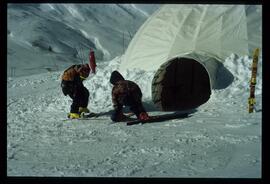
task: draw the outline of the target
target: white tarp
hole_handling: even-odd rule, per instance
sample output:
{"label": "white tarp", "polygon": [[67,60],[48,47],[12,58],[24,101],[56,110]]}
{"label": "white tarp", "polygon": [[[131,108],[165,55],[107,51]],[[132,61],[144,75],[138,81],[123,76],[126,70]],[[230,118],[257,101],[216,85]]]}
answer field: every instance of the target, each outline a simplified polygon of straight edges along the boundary
{"label": "white tarp", "polygon": [[160,65],[175,57],[187,54],[194,53],[209,57],[215,58],[221,62],[232,53],[240,55],[251,55],[252,51],[257,47],[262,48],[262,5],[205,5],[171,4],[169,5],[164,5],[151,16],[141,27],[133,38],[128,47],[125,54],[119,70],[122,71],[127,69],[138,68],[146,70],[157,70]]}

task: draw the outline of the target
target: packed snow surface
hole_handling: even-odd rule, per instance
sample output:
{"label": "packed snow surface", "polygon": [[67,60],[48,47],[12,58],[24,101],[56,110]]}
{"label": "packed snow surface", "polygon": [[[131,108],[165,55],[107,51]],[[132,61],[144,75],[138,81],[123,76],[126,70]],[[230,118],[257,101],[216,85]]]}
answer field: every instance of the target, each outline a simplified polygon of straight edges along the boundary
{"label": "packed snow surface", "polygon": [[[233,82],[226,89],[213,90],[210,100],[196,109],[189,118],[181,119],[175,119],[162,122],[127,126],[124,122],[111,124],[110,113],[112,109],[110,75],[113,70],[118,69],[122,57],[118,57],[108,62],[98,63],[96,75],[90,76],[84,83],[90,92],[88,108],[93,112],[109,112],[103,116],[90,120],[65,120],[71,104],[71,98],[63,95],[60,86],[60,77],[63,71],[49,72],[33,75],[17,77],[8,77],[7,90],[7,176],[53,176],[94,177],[188,177],[261,178],[261,121],[262,61],[260,57],[256,89],[256,111],[249,114],[247,110],[249,91],[250,70],[252,61],[248,56],[240,57],[233,54],[225,60],[224,66],[235,76]],[[142,88],[144,105],[151,116],[165,113],[157,110],[151,102],[151,83],[154,73],[141,70],[129,70],[122,74],[126,79],[135,81]],[[72,8],[69,12],[79,19],[82,18],[76,10]],[[55,6],[46,6],[47,12]]]}

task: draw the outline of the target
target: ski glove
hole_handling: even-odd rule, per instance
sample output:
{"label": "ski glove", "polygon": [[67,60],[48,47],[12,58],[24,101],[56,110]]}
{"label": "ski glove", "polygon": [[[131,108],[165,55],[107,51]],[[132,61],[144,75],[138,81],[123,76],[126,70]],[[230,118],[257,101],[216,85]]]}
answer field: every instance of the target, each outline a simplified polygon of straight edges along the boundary
{"label": "ski glove", "polygon": [[149,120],[149,117],[147,113],[146,112],[142,112],[141,114],[140,112],[139,119],[142,120]]}

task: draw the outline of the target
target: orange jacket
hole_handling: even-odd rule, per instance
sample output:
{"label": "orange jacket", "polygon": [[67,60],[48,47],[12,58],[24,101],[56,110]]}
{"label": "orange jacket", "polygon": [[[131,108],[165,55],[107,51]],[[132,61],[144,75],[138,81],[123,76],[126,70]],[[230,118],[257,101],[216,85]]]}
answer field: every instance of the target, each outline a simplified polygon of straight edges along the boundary
{"label": "orange jacket", "polygon": [[73,65],[64,71],[63,75],[62,76],[62,80],[67,81],[73,81],[77,79],[78,78],[85,79],[89,76],[90,70],[88,64],[83,64],[85,65],[80,64],[78,65]]}

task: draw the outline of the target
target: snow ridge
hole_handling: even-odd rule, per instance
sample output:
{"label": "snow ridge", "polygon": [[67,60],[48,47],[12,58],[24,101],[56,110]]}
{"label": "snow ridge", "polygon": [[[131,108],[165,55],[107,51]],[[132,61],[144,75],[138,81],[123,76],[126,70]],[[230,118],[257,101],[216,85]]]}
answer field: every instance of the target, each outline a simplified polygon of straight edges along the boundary
{"label": "snow ridge", "polygon": [[78,11],[74,5],[70,4],[63,4],[63,5],[68,11],[72,16],[82,21],[86,21],[85,20],[83,17]]}
{"label": "snow ridge", "polygon": [[[61,70],[65,68],[71,63],[75,64],[80,62],[80,58],[77,57],[76,51],[76,47],[80,46],[84,53],[89,52],[90,47],[95,50],[97,62],[101,62],[111,60],[123,53],[123,40],[126,46],[131,39],[123,35],[129,33],[134,33],[148,17],[142,15],[138,8],[125,4],[118,6],[114,4],[33,4],[10,4],[8,7],[8,49],[13,49],[13,44],[17,47],[16,52],[8,52],[9,70],[16,66],[15,76],[22,76],[24,72],[21,67],[16,67],[20,65],[27,67],[31,62],[31,65],[38,65],[42,68],[48,68],[48,61],[54,60],[55,69]],[[153,12],[159,6],[141,5],[143,7],[147,7],[145,11]],[[38,60],[32,59],[33,51],[43,59]],[[45,71],[43,70],[33,70],[32,73],[36,74]],[[24,47],[25,43],[30,43],[30,47]]]}
{"label": "snow ridge", "polygon": [[95,46],[96,44],[97,49],[101,50],[104,56],[103,55],[104,60],[110,60],[108,59],[112,56],[111,55],[108,50],[103,47],[100,42],[98,38],[96,36],[94,39]]}
{"label": "snow ridge", "polygon": [[150,15],[148,13],[139,8],[134,4],[130,5],[135,9],[136,9],[140,12],[145,16],[148,17]]}

